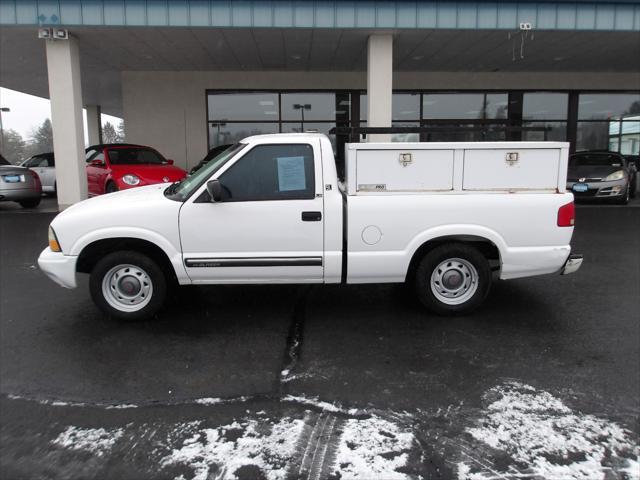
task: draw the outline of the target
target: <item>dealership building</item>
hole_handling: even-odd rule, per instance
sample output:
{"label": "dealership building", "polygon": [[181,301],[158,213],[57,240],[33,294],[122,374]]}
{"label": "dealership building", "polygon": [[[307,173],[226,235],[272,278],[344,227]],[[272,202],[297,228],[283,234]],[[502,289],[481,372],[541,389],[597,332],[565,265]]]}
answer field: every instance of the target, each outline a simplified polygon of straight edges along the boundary
{"label": "dealership building", "polygon": [[[126,141],[153,146],[184,169],[195,165],[212,146],[231,143],[253,134],[312,130],[327,133],[334,127],[422,127],[419,131],[369,137],[365,140],[426,141],[568,140],[573,150],[604,149],[638,154],[640,147],[640,2],[627,0],[605,1],[342,1],[92,0],[0,1],[0,86],[51,99],[59,203],[64,207],[87,197],[82,109],[87,108],[89,143],[100,143],[100,112],[124,118]],[[341,159],[343,142],[361,139],[353,134],[330,136]]]}

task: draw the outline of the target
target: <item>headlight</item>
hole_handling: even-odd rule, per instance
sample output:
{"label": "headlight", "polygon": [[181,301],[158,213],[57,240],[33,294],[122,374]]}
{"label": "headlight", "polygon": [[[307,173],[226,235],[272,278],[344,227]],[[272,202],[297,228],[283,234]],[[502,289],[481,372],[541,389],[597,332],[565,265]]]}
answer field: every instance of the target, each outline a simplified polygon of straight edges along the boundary
{"label": "headlight", "polygon": [[624,170],[619,170],[609,175],[602,180],[605,181],[611,181],[620,180],[624,178],[625,174]]}
{"label": "headlight", "polygon": [[48,231],[48,241],[50,249],[55,252],[60,252],[62,251],[59,243],[55,233],[51,226],[49,226]]}
{"label": "headlight", "polygon": [[126,174],[128,175],[124,175],[122,179],[124,183],[125,183],[132,186],[138,185],[140,183],[140,179],[136,175],[130,174]]}

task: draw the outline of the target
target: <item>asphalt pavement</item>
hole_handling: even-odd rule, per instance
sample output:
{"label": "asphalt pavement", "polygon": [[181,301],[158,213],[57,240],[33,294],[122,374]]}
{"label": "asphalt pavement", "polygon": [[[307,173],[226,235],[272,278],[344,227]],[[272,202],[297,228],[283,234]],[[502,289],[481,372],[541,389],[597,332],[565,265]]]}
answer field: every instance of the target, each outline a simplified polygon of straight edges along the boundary
{"label": "asphalt pavement", "polygon": [[444,318],[425,313],[403,285],[331,286],[226,286],[181,288],[155,321],[130,324],[115,322],[98,311],[89,298],[87,275],[81,275],[78,290],[62,290],[37,269],[36,258],[46,243],[47,225],[56,213],[52,198],[32,213],[0,205],[0,478],[272,478],[579,478],[584,471],[620,479],[640,477],[637,459],[640,429],[640,208],[603,205],[578,206],[573,248],[586,257],[582,268],[575,275],[542,277],[495,283],[486,304],[471,316]]}

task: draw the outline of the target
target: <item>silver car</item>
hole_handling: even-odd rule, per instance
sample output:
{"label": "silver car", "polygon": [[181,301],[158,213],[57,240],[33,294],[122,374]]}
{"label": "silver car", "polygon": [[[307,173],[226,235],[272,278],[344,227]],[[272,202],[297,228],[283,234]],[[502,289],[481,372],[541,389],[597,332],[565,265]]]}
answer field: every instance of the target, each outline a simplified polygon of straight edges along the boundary
{"label": "silver car", "polygon": [[569,158],[567,181],[567,189],[573,193],[576,200],[608,200],[623,204],[628,204],[630,197],[635,196],[635,168],[630,167],[625,157],[617,152],[599,151],[586,151],[573,154]]}
{"label": "silver car", "polygon": [[22,166],[28,168],[37,173],[42,184],[42,189],[44,193],[51,194],[55,194],[56,190],[55,161],[53,152],[52,152],[35,155],[20,164]]}
{"label": "silver car", "polygon": [[39,178],[37,174],[27,168],[20,166],[11,165],[5,158],[0,155],[0,201],[14,201],[20,204],[24,208],[34,208],[40,204],[42,193],[42,186]]}

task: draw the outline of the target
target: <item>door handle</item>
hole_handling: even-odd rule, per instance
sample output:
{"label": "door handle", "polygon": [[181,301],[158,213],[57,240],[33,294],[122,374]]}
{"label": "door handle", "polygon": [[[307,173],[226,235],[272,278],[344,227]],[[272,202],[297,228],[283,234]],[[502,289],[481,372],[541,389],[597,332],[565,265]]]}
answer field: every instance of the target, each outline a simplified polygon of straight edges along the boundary
{"label": "door handle", "polygon": [[301,217],[302,221],[319,221],[322,219],[322,215],[320,211],[308,211],[306,212],[302,212],[302,213]]}

